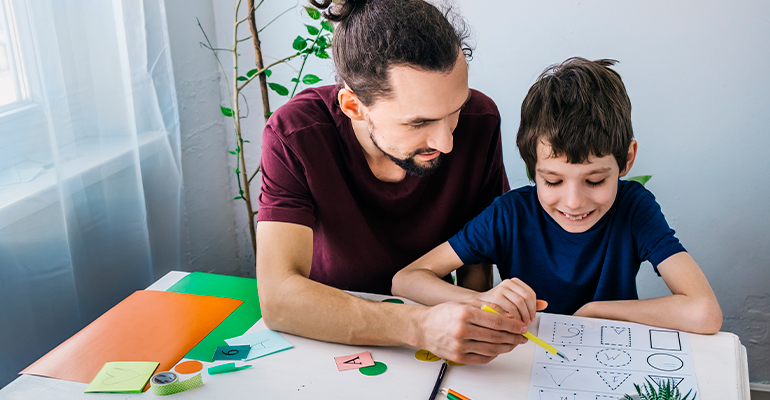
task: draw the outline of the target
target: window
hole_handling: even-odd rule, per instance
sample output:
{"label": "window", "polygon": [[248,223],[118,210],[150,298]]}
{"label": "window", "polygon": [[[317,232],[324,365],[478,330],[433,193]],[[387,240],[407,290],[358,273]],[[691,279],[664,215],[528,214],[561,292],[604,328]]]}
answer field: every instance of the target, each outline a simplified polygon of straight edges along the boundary
{"label": "window", "polygon": [[18,44],[16,37],[15,25],[13,20],[9,2],[0,0],[0,109],[7,108],[8,105],[21,101],[26,97],[26,86],[23,81],[23,68],[20,67],[21,58],[18,54]]}

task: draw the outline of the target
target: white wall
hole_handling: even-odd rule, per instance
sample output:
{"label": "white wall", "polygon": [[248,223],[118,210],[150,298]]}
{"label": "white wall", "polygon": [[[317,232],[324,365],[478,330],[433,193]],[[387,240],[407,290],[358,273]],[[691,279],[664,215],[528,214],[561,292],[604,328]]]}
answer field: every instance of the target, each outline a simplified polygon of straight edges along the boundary
{"label": "white wall", "polygon": [[179,106],[184,193],[185,218],[183,225],[186,264],[179,267],[184,270],[239,275],[243,273],[239,264],[241,248],[238,247],[236,239],[235,216],[229,179],[230,172],[224,126],[224,118],[219,110],[220,98],[220,79],[215,58],[198,44],[203,38],[196,21],[196,16],[210,35],[214,33],[213,7],[211,0],[186,0],[182,1],[166,1],[166,8],[173,66]]}
{"label": "white wall", "polygon": [[[617,71],[622,75],[632,101],[634,127],[640,150],[631,175],[651,174],[654,178],[648,183],[682,242],[702,267],[720,300],[725,316],[724,330],[737,333],[747,348],[752,382],[770,382],[770,247],[766,201],[770,196],[770,163],[764,151],[770,147],[770,80],[767,74],[770,63],[770,2],[758,0],[736,2],[639,0],[629,1],[545,1],[461,0],[456,2],[475,31],[476,49],[471,67],[471,85],[496,100],[502,114],[506,166],[512,187],[528,184],[515,143],[521,100],[539,73],[547,66],[572,56],[618,59]],[[293,39],[308,20],[292,11],[262,33],[265,52],[273,59],[285,55]],[[220,168],[208,175],[189,166],[189,157],[203,157],[204,150],[187,148],[185,174],[188,196],[197,196],[196,205],[202,207],[210,193],[202,187],[220,180]],[[233,0],[213,0],[217,42],[222,48],[231,46]],[[196,47],[201,36],[186,27],[183,34],[171,32],[172,46],[182,39],[189,54],[174,57],[176,72],[206,58]],[[254,272],[243,210],[235,207],[236,227],[222,232],[236,235],[241,270]],[[177,75],[180,104],[190,102],[205,94],[193,87],[200,83],[210,87],[212,76],[209,64],[203,74],[184,86]],[[667,289],[646,264],[638,280],[641,295],[647,297],[667,294]],[[188,1],[167,1],[167,9],[179,11],[179,16],[169,17],[170,29],[182,29],[174,18],[206,17],[188,10]],[[221,121],[217,115],[181,112],[183,134],[191,119],[204,127]],[[261,27],[291,2],[267,1],[257,20]],[[259,118],[252,118],[244,131],[248,139],[258,143],[262,125]],[[310,69],[332,81],[328,64],[314,63]],[[277,70],[273,80],[287,81],[289,70]],[[194,128],[187,133],[189,141],[204,134]],[[190,223],[191,243],[204,223],[196,228]],[[225,124],[228,143],[232,147],[232,128]],[[227,151],[218,143],[204,152]],[[259,109],[258,97],[251,96],[252,111]],[[201,193],[189,193],[192,184],[199,186]],[[244,48],[244,63],[252,58]],[[256,162],[258,154],[252,150],[251,162]],[[226,205],[218,197],[210,202]],[[274,95],[273,106],[282,104]]]}

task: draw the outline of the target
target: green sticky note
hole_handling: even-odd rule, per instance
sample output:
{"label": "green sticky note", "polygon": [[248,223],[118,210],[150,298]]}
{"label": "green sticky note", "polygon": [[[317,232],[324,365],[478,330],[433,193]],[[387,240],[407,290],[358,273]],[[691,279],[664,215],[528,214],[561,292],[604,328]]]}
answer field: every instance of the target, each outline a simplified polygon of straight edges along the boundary
{"label": "green sticky note", "polygon": [[192,272],[167,290],[173,292],[229,298],[244,301],[241,305],[197,345],[185,355],[185,358],[202,361],[211,362],[217,347],[227,345],[224,340],[242,335],[255,323],[261,318],[261,314],[256,281],[255,279],[203,273],[199,272]]}
{"label": "green sticky note", "polygon": [[208,368],[208,373],[211,375],[238,371],[252,367],[252,365],[246,365],[239,367],[235,367],[235,363],[231,362]]}
{"label": "green sticky note", "polygon": [[141,392],[160,363],[156,362],[107,362],[102,368],[86,389],[84,393],[103,392]]}

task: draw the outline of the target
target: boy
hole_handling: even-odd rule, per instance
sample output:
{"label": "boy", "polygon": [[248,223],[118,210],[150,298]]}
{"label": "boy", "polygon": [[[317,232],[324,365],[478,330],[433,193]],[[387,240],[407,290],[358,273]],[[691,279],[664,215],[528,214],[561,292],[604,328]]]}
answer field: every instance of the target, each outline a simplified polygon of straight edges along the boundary
{"label": "boy", "polygon": [[[535,185],[520,188],[504,194],[453,237],[402,270],[393,279],[392,293],[427,304],[474,297],[495,304],[509,315],[528,324],[534,321],[536,310],[542,309],[536,297],[548,302],[548,312],[628,321],[699,333],[716,333],[721,326],[722,316],[716,297],[701,270],[674,236],[652,194],[637,182],[619,180],[633,165],[637,150],[631,126],[631,105],[620,77],[611,67],[616,61],[572,58],[559,65],[545,69],[523,101],[517,146]],[[505,280],[495,288],[481,293],[447,283],[439,279],[461,266],[478,263],[496,263]],[[635,279],[641,263],[648,259],[673,294],[653,299],[638,300]]]}

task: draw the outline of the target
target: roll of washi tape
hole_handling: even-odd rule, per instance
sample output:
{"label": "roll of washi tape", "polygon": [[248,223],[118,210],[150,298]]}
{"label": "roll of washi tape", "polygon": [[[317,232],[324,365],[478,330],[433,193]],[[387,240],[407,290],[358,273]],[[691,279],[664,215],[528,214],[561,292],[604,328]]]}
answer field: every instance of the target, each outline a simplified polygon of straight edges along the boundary
{"label": "roll of washi tape", "polygon": [[185,379],[176,373],[169,371],[155,374],[151,379],[151,390],[155,395],[162,396],[173,394],[185,391],[202,385],[202,377],[200,372],[199,372],[191,377]]}

